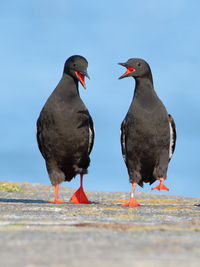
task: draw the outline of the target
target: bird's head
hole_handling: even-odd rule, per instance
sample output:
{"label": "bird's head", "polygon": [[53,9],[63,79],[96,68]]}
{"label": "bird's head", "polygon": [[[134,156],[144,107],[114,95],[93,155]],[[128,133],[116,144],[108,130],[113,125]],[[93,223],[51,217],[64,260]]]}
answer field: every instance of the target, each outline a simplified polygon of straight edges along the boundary
{"label": "bird's head", "polygon": [[64,67],[64,73],[69,75],[73,77],[79,81],[81,82],[82,86],[86,89],[85,79],[85,75],[89,80],[90,78],[87,72],[88,63],[86,59],[83,57],[79,55],[75,55],[70,57],[66,60]]}
{"label": "bird's head", "polygon": [[148,64],[145,60],[138,58],[132,58],[127,61],[128,62],[122,63],[117,63],[120,65],[124,67],[126,67],[127,71],[121,76],[118,78],[120,79],[131,76],[135,78],[139,78],[138,77],[142,78],[149,75],[151,72],[150,68]]}

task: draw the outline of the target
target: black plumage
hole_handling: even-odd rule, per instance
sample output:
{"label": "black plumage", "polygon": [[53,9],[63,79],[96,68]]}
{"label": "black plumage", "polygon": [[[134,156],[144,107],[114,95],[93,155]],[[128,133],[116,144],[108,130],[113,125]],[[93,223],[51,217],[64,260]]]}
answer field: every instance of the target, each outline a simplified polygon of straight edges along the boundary
{"label": "black plumage", "polygon": [[[119,78],[123,78],[132,76],[135,80],[136,84],[135,87],[134,96],[127,114],[121,125],[121,141],[122,153],[128,170],[130,182],[138,184],[142,187],[144,182],[151,184],[157,180],[161,179],[166,180],[168,163],[175,149],[176,137],[176,130],[174,121],[171,115],[168,114],[164,105],[157,95],[154,89],[152,76],[150,67],[144,60],[135,58],[136,59],[130,59],[125,63],[121,63],[119,64],[127,68],[126,73]],[[159,189],[167,189],[165,186]]]}
{"label": "black plumage", "polygon": [[84,76],[88,77],[87,70],[88,62],[83,56],[72,56],[66,60],[62,77],[55,89],[46,102],[41,112],[37,121],[37,139],[39,148],[45,160],[47,169],[52,185],[57,185],[64,181],[69,181],[78,174],[82,175],[86,174],[90,163],[89,155],[92,149],[94,141],[94,131],[92,119],[86,107],[80,97],[78,87],[79,80],[85,88]]}

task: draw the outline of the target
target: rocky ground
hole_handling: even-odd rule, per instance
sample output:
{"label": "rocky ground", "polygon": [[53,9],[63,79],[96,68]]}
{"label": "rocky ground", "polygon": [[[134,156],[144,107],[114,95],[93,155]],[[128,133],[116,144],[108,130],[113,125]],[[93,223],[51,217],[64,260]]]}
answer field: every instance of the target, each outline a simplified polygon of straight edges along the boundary
{"label": "rocky ground", "polygon": [[0,266],[13,266],[17,267],[28,266],[41,266],[100,267],[121,267],[132,266],[136,267],[179,266],[200,266],[200,198],[190,198],[151,193],[136,193],[137,200],[142,206],[135,208],[120,207],[118,204],[122,203],[129,198],[129,193],[114,192],[110,193],[91,191],[87,192],[88,198],[92,201],[92,205],[74,205],[67,202],[74,191],[61,186],[60,199],[67,203],[63,205],[53,205],[48,202],[53,199],[54,191],[51,186],[24,183],[20,184],[6,183],[1,182],[0,187]]}

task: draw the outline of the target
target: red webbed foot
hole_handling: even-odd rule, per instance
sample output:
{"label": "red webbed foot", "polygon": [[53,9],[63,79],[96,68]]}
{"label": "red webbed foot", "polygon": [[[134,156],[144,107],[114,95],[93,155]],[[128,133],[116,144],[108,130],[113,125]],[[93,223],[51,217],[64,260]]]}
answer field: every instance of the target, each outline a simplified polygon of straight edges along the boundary
{"label": "red webbed foot", "polygon": [[49,203],[50,204],[63,204],[65,203],[61,201],[57,199],[57,201],[55,198],[55,200]]}
{"label": "red webbed foot", "polygon": [[80,187],[72,196],[70,200],[71,203],[76,204],[90,204],[90,202],[87,197],[83,189],[83,187]]}
{"label": "red webbed foot", "polygon": [[140,206],[140,205],[134,197],[135,188],[137,184],[138,183],[132,183],[132,188],[131,195],[130,199],[126,202],[120,205],[121,206],[125,207],[127,206],[132,207],[136,207]]}
{"label": "red webbed foot", "polygon": [[169,191],[169,187],[168,189],[164,184],[164,178],[161,178],[159,179],[160,181],[159,185],[158,185],[151,189],[154,190],[164,190]]}
{"label": "red webbed foot", "polygon": [[72,196],[70,200],[71,203],[76,204],[90,204],[90,202],[87,197],[84,191],[83,186],[83,175],[80,175],[80,187]]}
{"label": "red webbed foot", "polygon": [[140,206],[140,205],[134,197],[130,197],[130,199],[126,202],[120,205],[120,206],[124,207],[128,206],[131,207],[136,207]]}

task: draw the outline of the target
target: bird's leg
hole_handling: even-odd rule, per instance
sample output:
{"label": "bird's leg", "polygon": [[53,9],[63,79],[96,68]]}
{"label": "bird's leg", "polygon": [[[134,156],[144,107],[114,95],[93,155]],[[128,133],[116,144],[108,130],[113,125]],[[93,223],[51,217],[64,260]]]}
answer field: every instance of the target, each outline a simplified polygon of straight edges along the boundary
{"label": "bird's leg", "polygon": [[90,204],[90,202],[87,197],[84,191],[83,186],[83,174],[80,174],[80,186],[78,190],[73,194],[70,200],[71,203],[76,204]]}
{"label": "bird's leg", "polygon": [[132,187],[131,196],[129,200],[123,204],[119,205],[122,206],[129,206],[136,207],[140,206],[140,205],[134,197],[134,194],[137,183],[132,183]]}
{"label": "bird's leg", "polygon": [[169,191],[169,187],[168,189],[164,184],[164,180],[166,180],[162,177],[158,179],[160,180],[160,182],[158,186],[156,186],[153,188],[151,189],[153,190],[157,189],[158,190],[165,190]]}
{"label": "bird's leg", "polygon": [[53,202],[50,202],[50,204],[63,204],[65,203],[60,201],[58,195],[59,197],[59,184],[57,184],[53,187],[55,187],[55,198]]}

